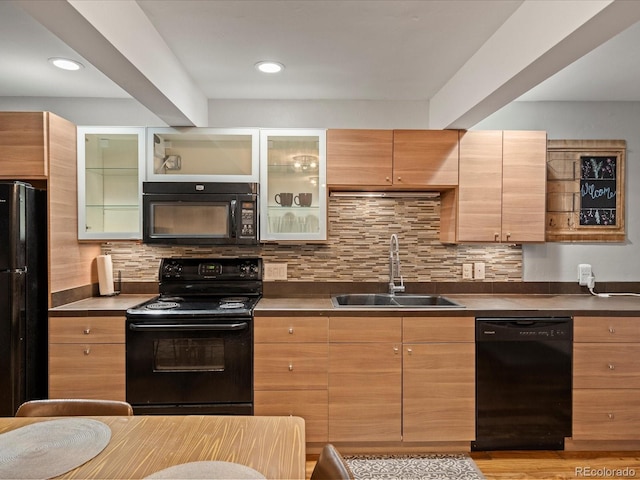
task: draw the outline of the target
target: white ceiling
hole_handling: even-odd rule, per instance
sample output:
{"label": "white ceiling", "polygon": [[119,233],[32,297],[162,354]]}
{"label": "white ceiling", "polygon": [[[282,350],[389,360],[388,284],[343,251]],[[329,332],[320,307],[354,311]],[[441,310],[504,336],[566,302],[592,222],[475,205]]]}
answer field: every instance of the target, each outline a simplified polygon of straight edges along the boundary
{"label": "white ceiling", "polygon": [[[0,96],[25,97],[81,97],[136,98],[154,112],[153,90],[167,91],[166,81],[196,95],[184,100],[173,94],[163,93],[163,105],[155,111],[161,118],[167,103],[173,103],[189,117],[189,108],[179,104],[209,99],[416,100],[431,100],[482,51],[483,44],[490,45],[494,34],[527,3],[563,3],[579,9],[596,4],[608,4],[612,0],[416,0],[137,0],[54,0],[4,1],[0,2]],[[611,28],[613,37],[563,69],[547,66],[540,84],[511,97],[529,101],[640,101],[640,31],[639,15],[627,24]],[[141,16],[123,14],[109,25],[106,10],[94,20],[83,12],[85,24],[77,23],[66,28],[51,21],[63,4],[101,5],[102,9],[134,8]],[[94,47],[94,33],[82,32],[85,25],[98,29],[120,56],[134,65],[136,75],[119,75],[123,64],[103,53],[105,47]],[[56,70],[46,59],[56,56],[78,59],[87,67],[77,73]],[[253,69],[258,60],[276,60],[286,65],[283,73],[267,77]],[[568,24],[571,19],[549,18],[549,30],[557,23]],[[563,66],[574,60],[568,55]],[[137,42],[138,52],[130,50]]]}

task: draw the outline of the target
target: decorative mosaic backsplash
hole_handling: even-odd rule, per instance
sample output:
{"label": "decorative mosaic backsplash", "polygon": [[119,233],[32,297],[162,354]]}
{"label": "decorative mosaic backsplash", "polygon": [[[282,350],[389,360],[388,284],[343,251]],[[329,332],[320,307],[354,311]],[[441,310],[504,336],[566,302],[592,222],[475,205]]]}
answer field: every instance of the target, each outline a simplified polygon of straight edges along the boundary
{"label": "decorative mosaic backsplash", "polygon": [[103,245],[103,253],[112,255],[114,272],[121,271],[122,282],[157,282],[160,259],[164,257],[217,257],[260,256],[267,262],[287,262],[289,281],[317,281],[388,282],[390,235],[394,233],[399,237],[401,268],[405,282],[441,282],[462,281],[462,263],[485,262],[486,282],[522,281],[522,251],[520,246],[500,245],[442,245],[439,240],[440,197],[423,199],[401,199],[358,197],[329,197],[329,240],[326,244],[288,245],[269,244],[253,247],[240,246],[234,247],[161,246],[154,246],[131,242],[108,243]]}

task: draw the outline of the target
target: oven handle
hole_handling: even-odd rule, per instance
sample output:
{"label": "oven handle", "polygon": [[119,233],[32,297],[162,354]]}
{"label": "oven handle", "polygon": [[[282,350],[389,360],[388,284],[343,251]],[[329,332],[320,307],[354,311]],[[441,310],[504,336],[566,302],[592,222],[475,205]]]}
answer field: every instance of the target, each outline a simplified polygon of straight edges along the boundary
{"label": "oven handle", "polygon": [[128,328],[133,331],[151,330],[156,331],[236,331],[245,329],[249,326],[247,322],[239,322],[241,323],[223,324],[141,324],[131,323]]}

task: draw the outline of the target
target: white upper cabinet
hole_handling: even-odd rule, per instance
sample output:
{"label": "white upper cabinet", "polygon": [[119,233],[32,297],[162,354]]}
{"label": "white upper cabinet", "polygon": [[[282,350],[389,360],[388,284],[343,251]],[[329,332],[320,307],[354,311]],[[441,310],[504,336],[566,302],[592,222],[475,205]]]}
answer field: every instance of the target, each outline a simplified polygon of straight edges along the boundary
{"label": "white upper cabinet", "polygon": [[147,132],[147,181],[220,182],[259,182],[259,129],[181,128],[166,128],[149,128]]}
{"label": "white upper cabinet", "polygon": [[87,127],[79,126],[77,130],[78,223],[78,238],[84,240],[100,240],[141,239],[141,213],[142,187],[145,157],[145,129],[141,127]]}
{"label": "white upper cabinet", "polygon": [[272,130],[260,131],[261,180],[260,185],[260,241],[325,241],[327,237],[326,143],[326,130],[302,129]]}

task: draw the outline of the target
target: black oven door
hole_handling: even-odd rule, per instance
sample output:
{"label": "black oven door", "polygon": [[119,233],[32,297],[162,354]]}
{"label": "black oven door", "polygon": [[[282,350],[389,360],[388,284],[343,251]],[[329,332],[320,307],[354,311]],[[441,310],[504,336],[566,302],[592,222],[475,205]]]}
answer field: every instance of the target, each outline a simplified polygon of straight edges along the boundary
{"label": "black oven door", "polygon": [[253,346],[252,323],[250,319],[187,319],[178,321],[167,319],[140,320],[128,319],[126,333],[126,398],[138,414],[252,414],[253,382]]}

